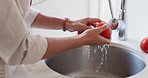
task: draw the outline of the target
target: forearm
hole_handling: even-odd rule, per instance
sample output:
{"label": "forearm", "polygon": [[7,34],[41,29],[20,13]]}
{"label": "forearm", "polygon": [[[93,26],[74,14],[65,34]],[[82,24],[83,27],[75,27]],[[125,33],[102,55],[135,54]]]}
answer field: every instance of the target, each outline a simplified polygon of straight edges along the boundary
{"label": "forearm", "polygon": [[35,28],[48,29],[62,29],[63,28],[62,25],[64,21],[64,19],[61,19],[59,18],[46,16],[40,13],[39,13],[33,23],[32,22],[32,27]]}
{"label": "forearm", "polygon": [[81,38],[81,35],[77,35],[77,36],[70,37],[60,38],[47,38],[48,46],[47,50],[43,57],[43,59],[44,59],[55,56],[56,55],[64,52],[70,49],[76,48],[81,46],[85,44],[85,40]]}
{"label": "forearm", "polygon": [[81,34],[71,37],[57,38],[46,38],[48,43],[48,46],[46,52],[43,57],[43,59],[45,59],[56,55],[64,52],[70,49],[76,48],[84,45],[92,45],[92,46],[96,45],[100,45],[109,44],[110,42],[111,41],[99,35],[100,33],[108,28],[105,24],[104,26],[95,28],[89,29],[85,31]]}

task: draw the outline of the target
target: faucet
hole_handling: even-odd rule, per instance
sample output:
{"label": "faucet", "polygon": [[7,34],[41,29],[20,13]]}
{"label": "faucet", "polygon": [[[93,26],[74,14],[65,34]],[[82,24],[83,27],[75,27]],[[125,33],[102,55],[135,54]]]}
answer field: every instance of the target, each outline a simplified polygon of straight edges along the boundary
{"label": "faucet", "polygon": [[113,13],[112,7],[111,0],[107,0],[109,1],[109,5],[112,18],[109,23],[110,23],[110,25],[112,29],[113,30],[117,30],[117,35],[119,40],[123,41],[127,40],[127,24],[126,11],[126,0],[121,0],[121,5],[120,9],[121,7],[119,17],[120,18],[116,19],[114,18]]}

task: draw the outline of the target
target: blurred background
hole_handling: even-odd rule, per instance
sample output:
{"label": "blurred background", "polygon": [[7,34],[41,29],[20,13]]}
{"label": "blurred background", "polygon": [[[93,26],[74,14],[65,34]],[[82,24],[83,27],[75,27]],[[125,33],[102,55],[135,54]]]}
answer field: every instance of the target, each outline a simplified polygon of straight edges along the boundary
{"label": "blurred background", "polygon": [[[87,17],[93,17],[100,18],[106,21],[107,23],[109,19],[111,19],[110,11],[109,9],[108,0],[33,0],[33,3],[32,8],[33,8],[39,11],[44,14],[49,15],[47,16],[52,16],[62,18],[68,17],[69,18],[72,20],[75,20]],[[139,34],[139,38],[148,36],[148,31],[147,32],[148,26],[147,27],[148,16],[148,9],[146,9],[148,1],[146,0],[127,0],[127,19],[128,29],[128,33]],[[45,36],[54,36],[58,37],[69,36],[76,35],[76,32],[64,32],[60,30],[47,30],[33,29],[33,33],[35,34],[39,34]],[[119,17],[120,7],[121,0],[111,0],[112,2],[114,14],[114,15],[117,19]],[[145,35],[146,33],[147,35]]]}

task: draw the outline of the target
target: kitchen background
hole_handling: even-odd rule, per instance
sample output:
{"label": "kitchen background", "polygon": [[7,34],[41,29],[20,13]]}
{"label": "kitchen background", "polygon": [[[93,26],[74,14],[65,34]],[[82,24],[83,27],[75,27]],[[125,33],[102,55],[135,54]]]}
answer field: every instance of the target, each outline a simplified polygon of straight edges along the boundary
{"label": "kitchen background", "polygon": [[[47,14],[45,15],[51,16],[63,18],[67,17],[71,19],[71,20],[75,20],[87,17],[93,17],[100,18],[106,21],[106,22],[110,19],[111,19],[110,11],[109,9],[108,0],[34,0],[32,7],[36,9],[42,13]],[[148,4],[148,0],[127,0],[127,21],[128,27],[127,25],[128,31],[128,36],[133,36],[133,39],[136,38],[139,40],[143,39],[143,38],[148,36],[148,14],[148,9],[145,8],[148,7],[147,2]],[[52,31],[54,30],[49,30],[33,29],[33,33],[35,34],[39,34],[44,36],[57,37],[69,36],[76,35],[76,32],[64,32],[60,30]],[[114,15],[117,19],[119,15],[120,5],[120,0],[111,0],[112,2],[114,13]],[[116,32],[115,30],[114,33]],[[130,35],[131,34],[133,35]]]}

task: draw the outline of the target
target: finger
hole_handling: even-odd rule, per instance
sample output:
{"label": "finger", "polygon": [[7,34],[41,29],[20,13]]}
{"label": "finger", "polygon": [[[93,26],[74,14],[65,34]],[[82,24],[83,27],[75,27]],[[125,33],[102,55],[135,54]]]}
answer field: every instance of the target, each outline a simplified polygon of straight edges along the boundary
{"label": "finger", "polygon": [[86,26],[88,25],[84,26],[87,30],[88,29],[93,28],[90,26]]}
{"label": "finger", "polygon": [[90,18],[90,20],[88,21],[95,22],[102,22],[102,20],[98,18]]}
{"label": "finger", "polygon": [[84,30],[92,28],[90,27],[92,26],[82,25],[78,27],[81,27],[80,30]]}
{"label": "finger", "polygon": [[[86,30],[92,28],[89,26],[83,25],[84,26],[79,26],[80,28],[76,30],[78,30],[78,34],[80,34],[84,32]],[[78,27],[77,26],[77,28],[78,28]]]}
{"label": "finger", "polygon": [[109,27],[105,24],[102,26],[97,27],[94,29],[98,30],[99,34],[100,33],[107,29]]}
{"label": "finger", "polygon": [[87,24],[85,25],[90,26],[96,26],[98,24],[95,22],[87,22]]}
{"label": "finger", "polygon": [[88,18],[87,21],[87,23],[91,23],[92,24],[98,22],[100,22],[98,23],[102,22],[102,20],[98,18]]}
{"label": "finger", "polygon": [[111,39],[107,39],[101,36],[98,37],[100,37],[99,40],[101,40],[101,43],[98,43],[101,45],[106,44],[110,44],[111,43]]}

